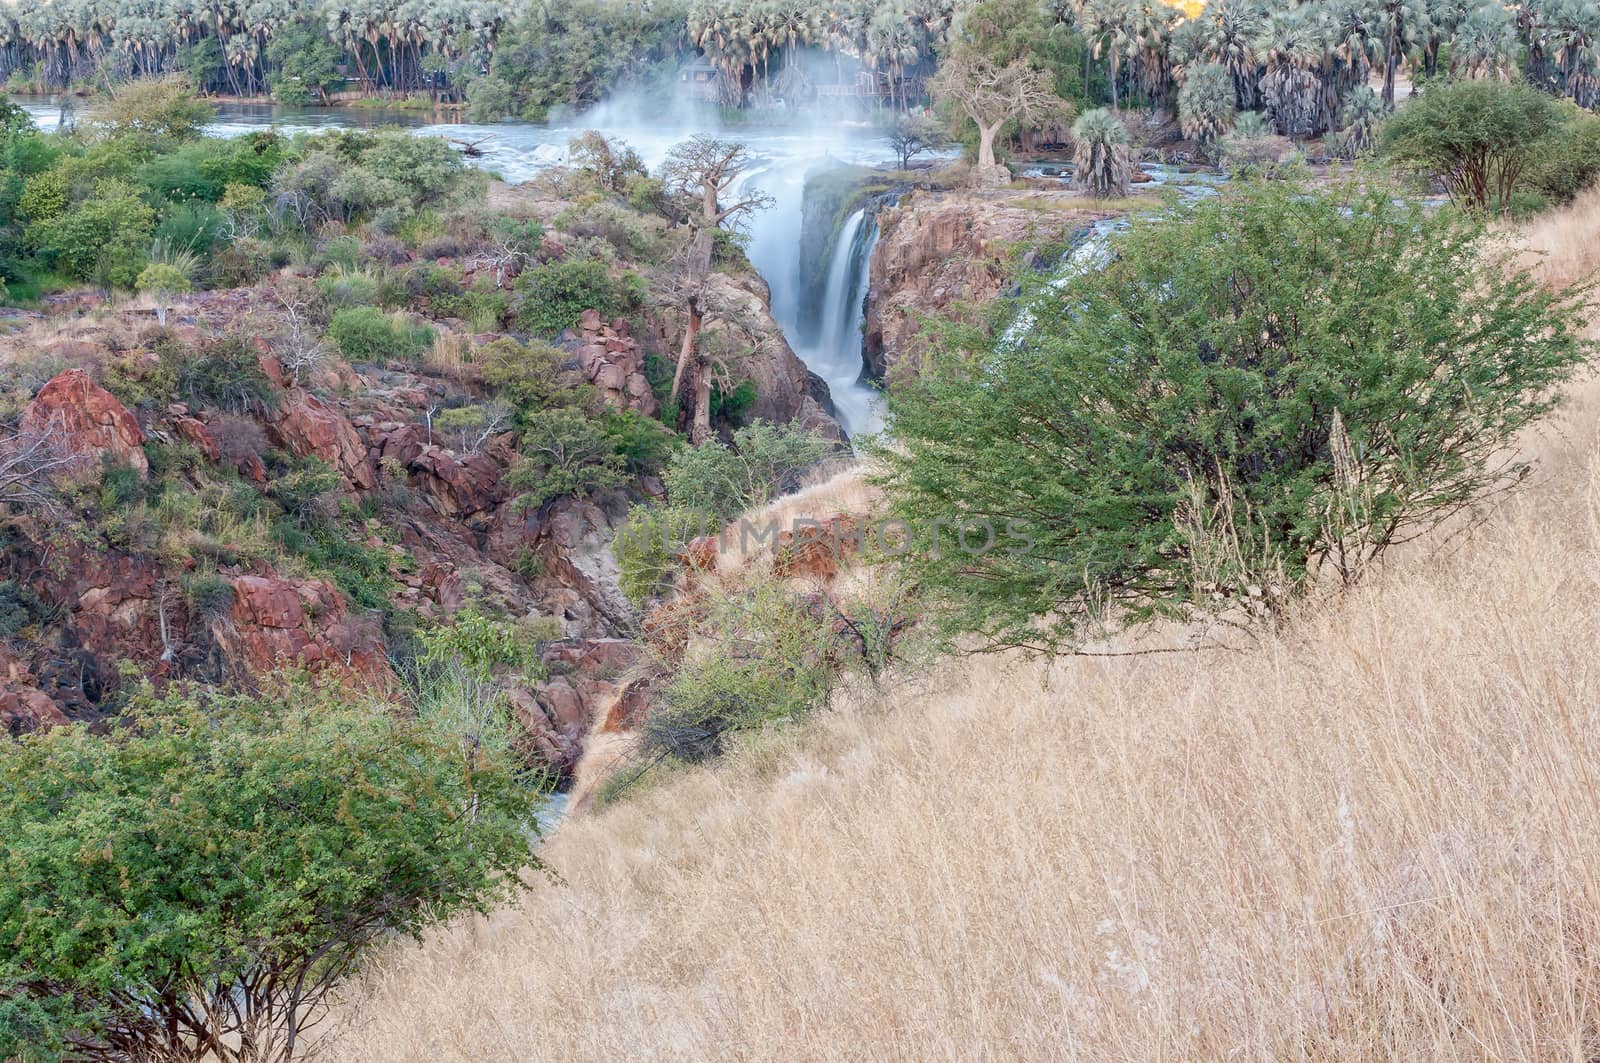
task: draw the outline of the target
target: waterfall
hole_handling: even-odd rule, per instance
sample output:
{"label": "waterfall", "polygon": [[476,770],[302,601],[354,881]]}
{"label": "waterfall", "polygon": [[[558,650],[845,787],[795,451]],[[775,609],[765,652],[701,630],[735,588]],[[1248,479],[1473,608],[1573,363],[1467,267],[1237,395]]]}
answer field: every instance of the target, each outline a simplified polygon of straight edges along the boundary
{"label": "waterfall", "polygon": [[828,382],[840,423],[852,434],[874,433],[881,424],[876,391],[862,383],[862,332],[872,251],[878,236],[876,220],[864,207],[851,214],[840,230],[826,275],[821,320],[816,341],[796,351],[809,368]]}
{"label": "waterfall", "polygon": [[[837,418],[851,436],[875,433],[881,426],[877,391],[863,382],[862,331],[872,249],[879,234],[875,218],[868,208],[857,209],[843,222],[822,277],[802,277],[800,248],[803,220],[804,176],[793,171],[775,168],[751,175],[751,181],[773,197],[773,207],[753,219],[747,255],[771,287],[772,313],[792,348],[809,370],[828,383]],[[822,293],[816,312],[808,312],[802,290],[813,283]]]}

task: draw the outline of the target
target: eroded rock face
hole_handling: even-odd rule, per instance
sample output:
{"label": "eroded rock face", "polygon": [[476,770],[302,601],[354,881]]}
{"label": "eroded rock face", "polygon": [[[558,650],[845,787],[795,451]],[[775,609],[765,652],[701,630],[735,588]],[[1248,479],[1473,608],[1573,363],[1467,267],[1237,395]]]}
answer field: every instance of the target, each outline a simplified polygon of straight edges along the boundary
{"label": "eroded rock face", "polygon": [[231,624],[218,626],[214,634],[229,652],[230,658],[253,673],[264,674],[285,665],[300,666],[314,672],[328,671],[386,688],[393,680],[379,623],[374,619],[351,616],[342,594],[327,581],[248,575],[231,579],[234,596],[229,616]]}
{"label": "eroded rock face", "polygon": [[269,427],[271,434],[279,444],[298,456],[315,456],[339,471],[355,490],[370,490],[376,483],[376,475],[366,447],[347,417],[327,402],[303,391],[291,390],[283,398]]}
{"label": "eroded rock face", "polygon": [[75,459],[60,471],[64,477],[96,477],[104,460],[134,468],[141,477],[148,475],[148,463],[142,448],[145,437],[136,419],[114,396],[94,382],[85,368],[67,369],[45,384],[25,409],[20,426],[23,436],[48,438],[51,447]]}
{"label": "eroded rock face", "polygon": [[55,701],[24,678],[15,676],[0,679],[0,735],[21,735],[68,723],[69,719]]}
{"label": "eroded rock face", "polygon": [[923,319],[947,313],[958,304],[980,304],[994,297],[1008,280],[1008,250],[1024,241],[1058,239],[1094,220],[1094,215],[1066,210],[1032,210],[1017,206],[1015,197],[993,197],[966,192],[939,193],[922,191],[904,199],[900,205],[883,209],[879,215],[879,239],[872,254],[864,351],[869,370],[892,387],[895,380],[916,372],[923,352],[917,337]]}
{"label": "eroded rock face", "polygon": [[596,386],[605,402],[614,409],[629,409],[653,418],[661,407],[644,371],[644,352],[638,341],[631,336],[627,323],[620,319],[608,325],[603,323],[598,311],[588,310],[583,313],[577,351],[579,367],[588,381]]}
{"label": "eroded rock face", "polygon": [[[412,481],[432,508],[442,516],[454,519],[469,517],[491,509],[504,499],[505,493],[501,488],[501,467],[487,456],[477,454],[458,457],[435,445],[423,444],[404,465],[412,475]],[[410,448],[402,445],[402,450],[409,452]]]}

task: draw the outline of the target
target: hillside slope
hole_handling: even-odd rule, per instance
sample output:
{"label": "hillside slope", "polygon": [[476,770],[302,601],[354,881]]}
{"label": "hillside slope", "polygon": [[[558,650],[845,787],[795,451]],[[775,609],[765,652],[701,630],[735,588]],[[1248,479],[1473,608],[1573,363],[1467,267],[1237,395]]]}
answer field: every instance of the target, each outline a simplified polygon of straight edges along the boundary
{"label": "hillside slope", "polygon": [[[397,950],[346,1004],[330,1047],[337,1060],[621,1059],[1593,1058],[1600,1036],[1600,675],[1591,664],[1600,631],[1600,461],[1594,460],[1600,391],[1588,383],[1569,409],[1526,442],[1542,458],[1538,476],[1485,524],[1443,550],[1408,557],[1371,585],[1243,652],[1024,662],[998,658],[952,661],[913,682],[857,697],[719,767],[687,773],[608,812],[568,822],[547,847],[562,882],[537,884],[521,907]],[[1546,232],[1592,241],[1600,212],[1592,205]]]}

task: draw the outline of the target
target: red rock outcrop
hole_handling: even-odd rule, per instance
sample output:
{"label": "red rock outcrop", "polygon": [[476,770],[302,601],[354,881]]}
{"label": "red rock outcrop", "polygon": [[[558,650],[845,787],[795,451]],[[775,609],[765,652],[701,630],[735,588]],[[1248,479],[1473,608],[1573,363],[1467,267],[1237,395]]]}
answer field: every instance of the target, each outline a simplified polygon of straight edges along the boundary
{"label": "red rock outcrop", "polygon": [[229,651],[229,658],[252,673],[264,673],[286,665],[304,667],[311,671],[327,671],[383,687],[393,681],[380,626],[376,620],[351,616],[341,593],[326,581],[247,575],[231,579],[234,596],[229,617],[231,625],[219,625],[216,635]]}
{"label": "red rock outcrop", "polygon": [[369,490],[376,485],[376,474],[367,449],[347,417],[328,403],[304,391],[292,390],[285,395],[270,425],[271,434],[279,444],[298,456],[316,456],[343,474],[352,487],[358,490]]}
{"label": "red rock outcrop", "polygon": [[979,305],[991,299],[1008,279],[1010,248],[1023,241],[1060,238],[1095,219],[1096,215],[1070,209],[1040,210],[1019,206],[1016,194],[919,191],[879,213],[879,239],[872,253],[865,335],[865,358],[872,373],[892,385],[901,374],[916,372],[921,352],[917,337],[924,321],[964,304]]}
{"label": "red rock outcrop", "polygon": [[42,691],[19,678],[0,678],[0,734],[21,735],[68,723],[69,719],[56,703]]}
{"label": "red rock outcrop", "polygon": [[505,497],[501,487],[501,466],[481,453],[458,457],[435,445],[422,445],[404,466],[412,473],[412,480],[432,508],[444,518],[461,519],[491,509]]}
{"label": "red rock outcrop", "polygon": [[579,365],[586,379],[597,387],[606,403],[615,409],[632,409],[646,416],[656,416],[660,406],[644,370],[644,352],[638,341],[631,337],[627,323],[620,319],[608,325],[603,323],[599,312],[591,309],[583,313],[577,354]]}
{"label": "red rock outcrop", "polygon": [[842,561],[859,552],[862,542],[862,531],[859,519],[848,514],[841,514],[813,524],[808,524],[780,532],[774,548],[773,569],[777,576],[789,578],[805,578],[828,581],[839,574]]}
{"label": "red rock outcrop", "polygon": [[94,382],[84,368],[70,368],[45,384],[25,409],[20,426],[23,436],[48,438],[51,447],[76,459],[63,469],[64,476],[97,476],[103,459],[136,469],[141,477],[148,475],[148,464],[142,446],[146,438],[136,419],[114,396]]}
{"label": "red rock outcrop", "polygon": [[198,448],[210,462],[217,463],[221,462],[221,453],[217,442],[205,423],[196,418],[185,415],[175,416],[171,424],[178,435]]}

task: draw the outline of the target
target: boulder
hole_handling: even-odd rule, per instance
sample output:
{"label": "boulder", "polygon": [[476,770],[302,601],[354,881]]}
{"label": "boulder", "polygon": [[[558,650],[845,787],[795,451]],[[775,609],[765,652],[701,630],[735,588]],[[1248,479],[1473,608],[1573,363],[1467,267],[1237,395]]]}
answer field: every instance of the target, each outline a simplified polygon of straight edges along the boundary
{"label": "boulder", "polygon": [[0,679],[0,734],[16,736],[68,723],[70,719],[53,700],[42,691],[17,679]]}
{"label": "boulder", "polygon": [[431,507],[443,517],[459,519],[492,509],[503,497],[500,466],[484,455],[469,455],[459,459],[437,445],[424,445],[406,465],[414,481]]}
{"label": "boulder", "polygon": [[52,449],[74,459],[61,470],[66,477],[96,476],[104,459],[134,468],[142,478],[148,475],[148,463],[142,448],[145,436],[134,416],[112,395],[93,381],[83,368],[66,370],[44,385],[24,411],[20,426],[23,436],[47,438]]}
{"label": "boulder", "polygon": [[376,485],[376,474],[365,445],[346,416],[324,401],[306,392],[291,390],[280,405],[270,427],[271,433],[279,444],[298,456],[315,456],[342,473],[353,488],[368,491]]}
{"label": "boulder", "polygon": [[198,448],[211,463],[218,463],[221,459],[220,450],[216,440],[205,423],[193,417],[187,416],[176,416],[171,423],[178,435]]}

